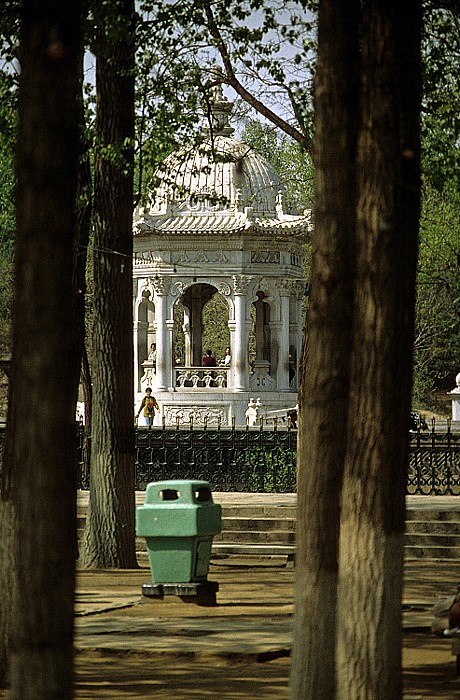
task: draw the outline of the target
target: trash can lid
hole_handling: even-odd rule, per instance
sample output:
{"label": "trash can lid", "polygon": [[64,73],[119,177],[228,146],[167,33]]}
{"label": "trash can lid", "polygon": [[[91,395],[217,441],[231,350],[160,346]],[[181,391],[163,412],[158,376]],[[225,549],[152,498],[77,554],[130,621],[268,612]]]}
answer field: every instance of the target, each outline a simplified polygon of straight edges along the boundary
{"label": "trash can lid", "polygon": [[149,504],[162,502],[199,503],[213,503],[210,483],[204,480],[175,480],[167,480],[149,483],[146,489],[145,504]]}

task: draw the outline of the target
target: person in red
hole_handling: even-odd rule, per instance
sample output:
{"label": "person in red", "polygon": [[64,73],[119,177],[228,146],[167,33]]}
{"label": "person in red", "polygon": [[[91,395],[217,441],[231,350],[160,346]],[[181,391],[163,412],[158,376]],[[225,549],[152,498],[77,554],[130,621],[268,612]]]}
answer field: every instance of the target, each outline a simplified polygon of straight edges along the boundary
{"label": "person in red", "polygon": [[212,350],[208,349],[202,359],[202,366],[205,367],[215,367],[216,365],[216,360],[212,355]]}
{"label": "person in red", "polygon": [[152,390],[149,386],[146,390],[146,394],[143,398],[138,411],[136,415],[136,420],[142,410],[145,422],[148,427],[151,427],[153,423],[153,419],[155,415],[155,410],[161,411],[160,410],[159,406],[154,396],[152,396]]}

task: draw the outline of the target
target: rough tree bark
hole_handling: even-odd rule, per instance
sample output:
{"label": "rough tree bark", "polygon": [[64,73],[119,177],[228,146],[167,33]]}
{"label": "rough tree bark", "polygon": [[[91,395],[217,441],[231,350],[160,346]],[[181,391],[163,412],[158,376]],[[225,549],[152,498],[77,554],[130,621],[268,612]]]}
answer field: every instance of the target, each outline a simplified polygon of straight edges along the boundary
{"label": "rough tree bark", "polygon": [[[375,0],[360,4],[362,15],[347,5],[341,17],[336,2],[319,0],[319,58],[315,88],[317,129],[316,224],[307,340],[300,395],[296,609],[292,678],[292,698],[396,699],[401,697],[400,630],[405,490],[410,400],[415,278],[419,209],[420,1],[413,0],[403,5]],[[355,54],[358,36],[360,41],[360,64]],[[349,59],[342,49],[351,42]],[[343,144],[350,144],[348,162]],[[343,243],[349,235],[350,251]],[[355,101],[344,98],[348,91]]]}
{"label": "rough tree bark", "polygon": [[361,113],[357,168],[358,205],[356,235],[357,253],[354,338],[350,400],[348,454],[345,468],[341,528],[338,642],[338,697],[371,700],[395,699],[402,697],[401,656],[401,602],[403,575],[403,539],[405,523],[405,498],[407,478],[408,424],[411,396],[412,360],[420,186],[419,162],[420,62],[421,7],[418,0],[406,2],[372,0],[366,3],[363,17]]}
{"label": "rough tree bark", "polygon": [[95,190],[94,267],[93,402],[91,472],[89,509],[80,558],[81,566],[95,568],[131,568],[137,565],[135,552],[134,467],[134,383],[132,333],[132,217],[133,183],[134,93],[134,4],[132,0],[108,0],[97,12],[98,34],[95,46],[96,56],[96,143],[94,186]]}
{"label": "rough tree bark", "polygon": [[79,367],[78,345],[69,313],[71,303],[78,132],[77,98],[78,94],[77,62],[80,51],[80,3],[67,0],[24,0],[22,7],[20,60],[21,64],[17,158],[15,281],[15,309],[13,325],[13,367],[7,425],[6,472],[8,476],[7,494],[12,495],[17,517],[14,555],[20,591],[10,614],[15,616],[11,649],[11,698],[25,700],[72,698],[73,670],[73,603],[75,580],[76,499],[75,494],[76,456],[75,412]]}
{"label": "rough tree bark", "polygon": [[301,381],[299,393],[298,494],[295,612],[291,690],[293,698],[333,698],[335,685],[335,655],[334,646],[338,564],[339,509],[343,467],[346,449],[346,429],[348,411],[349,369],[352,338],[355,210],[355,168],[358,103],[358,50],[359,2],[339,3],[329,0],[319,3],[319,48],[315,87],[315,219],[311,283],[306,339],[300,371]]}

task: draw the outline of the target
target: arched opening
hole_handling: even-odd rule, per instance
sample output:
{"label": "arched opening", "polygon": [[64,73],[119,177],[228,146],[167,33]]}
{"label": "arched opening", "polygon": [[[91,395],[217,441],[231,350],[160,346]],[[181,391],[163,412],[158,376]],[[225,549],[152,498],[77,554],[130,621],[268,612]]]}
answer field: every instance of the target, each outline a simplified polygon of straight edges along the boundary
{"label": "arched opening", "polygon": [[174,325],[174,358],[176,367],[198,368],[202,366],[202,359],[207,350],[211,349],[217,366],[223,362],[226,349],[230,344],[229,317],[229,308],[227,299],[212,285],[205,283],[199,283],[188,287],[184,293],[176,302],[173,309]]}

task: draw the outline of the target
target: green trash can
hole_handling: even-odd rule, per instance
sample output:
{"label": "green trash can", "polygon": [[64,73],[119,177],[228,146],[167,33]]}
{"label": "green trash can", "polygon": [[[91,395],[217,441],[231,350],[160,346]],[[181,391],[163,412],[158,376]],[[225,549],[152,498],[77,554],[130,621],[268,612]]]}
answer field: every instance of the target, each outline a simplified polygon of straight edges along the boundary
{"label": "green trash can", "polygon": [[168,480],[148,484],[143,505],[136,509],[136,532],[138,536],[145,537],[153,584],[202,582],[207,580],[213,536],[221,531],[221,506],[213,502],[211,489],[209,482],[198,480]]}

